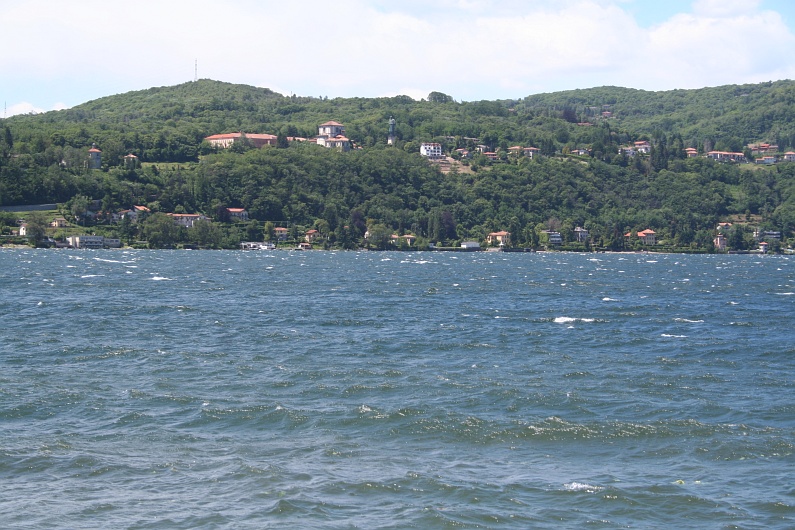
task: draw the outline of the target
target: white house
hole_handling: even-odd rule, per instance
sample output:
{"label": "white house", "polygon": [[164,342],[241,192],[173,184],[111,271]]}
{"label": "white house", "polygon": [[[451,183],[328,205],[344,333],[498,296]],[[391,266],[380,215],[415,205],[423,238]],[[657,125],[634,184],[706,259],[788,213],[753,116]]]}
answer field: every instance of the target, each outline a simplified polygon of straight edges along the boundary
{"label": "white house", "polygon": [[183,214],[169,213],[165,215],[171,216],[175,223],[175,224],[183,226],[187,228],[192,228],[197,221],[202,220],[206,220],[206,216],[199,214]]}
{"label": "white house", "polygon": [[277,135],[266,134],[246,133],[239,132],[237,133],[229,133],[212,135],[205,138],[208,143],[217,148],[230,148],[236,141],[240,141],[244,137],[253,147],[260,148],[266,145],[277,145]]}
{"label": "white house", "polygon": [[318,135],[316,139],[316,144],[329,148],[336,148],[345,151],[351,150],[351,142],[345,135],[345,130],[343,125],[334,121],[329,121],[320,125],[318,129]]}
{"label": "white house", "polygon": [[437,143],[429,142],[422,142],[420,148],[420,153],[421,155],[431,159],[437,159],[442,158],[442,148],[441,144]]}
{"label": "white house", "polygon": [[104,236],[86,235],[79,236],[73,236],[67,237],[67,241],[72,247],[80,249],[100,249],[105,248],[104,240],[105,240]]}

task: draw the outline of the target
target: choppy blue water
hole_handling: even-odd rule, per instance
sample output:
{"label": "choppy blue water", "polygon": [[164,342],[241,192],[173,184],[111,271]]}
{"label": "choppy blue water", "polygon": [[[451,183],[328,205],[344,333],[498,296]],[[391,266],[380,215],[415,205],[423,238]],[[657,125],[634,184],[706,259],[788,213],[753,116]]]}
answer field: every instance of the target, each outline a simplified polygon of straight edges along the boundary
{"label": "choppy blue water", "polygon": [[795,259],[773,256],[714,256],[583,254],[111,251],[0,250],[0,306],[3,318],[0,348],[0,519],[2,528],[526,528],[593,527],[787,528],[795,525]]}

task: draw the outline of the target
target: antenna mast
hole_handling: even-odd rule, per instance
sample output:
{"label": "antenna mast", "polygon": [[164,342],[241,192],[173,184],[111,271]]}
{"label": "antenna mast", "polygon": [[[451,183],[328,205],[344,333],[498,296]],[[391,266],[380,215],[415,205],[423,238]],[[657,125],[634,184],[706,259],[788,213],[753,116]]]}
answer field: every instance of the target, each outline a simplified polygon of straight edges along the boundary
{"label": "antenna mast", "polygon": [[196,58],[195,63],[195,68],[194,81],[195,83],[198,79],[198,61]]}

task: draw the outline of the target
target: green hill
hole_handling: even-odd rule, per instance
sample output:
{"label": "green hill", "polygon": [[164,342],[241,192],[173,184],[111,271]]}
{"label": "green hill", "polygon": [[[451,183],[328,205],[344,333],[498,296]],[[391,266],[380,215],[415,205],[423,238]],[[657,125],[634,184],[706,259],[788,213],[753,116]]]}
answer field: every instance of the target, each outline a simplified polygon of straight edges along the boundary
{"label": "green hill", "polygon": [[[769,168],[719,163],[699,157],[686,160],[684,147],[740,151],[753,142],[777,143],[781,152],[795,143],[792,117],[795,83],[788,81],[750,85],[656,92],[609,87],[536,95],[514,101],[457,102],[445,94],[433,93],[420,102],[407,97],[327,99],[279,95],[267,89],[204,80],[106,97],[62,111],[9,118],[0,123],[0,205],[67,202],[78,196],[101,200],[103,210],[111,212],[144,203],[154,211],[202,212],[222,221],[224,207],[245,207],[257,223],[225,229],[223,244],[260,235],[265,222],[288,222],[301,229],[315,227],[343,246],[353,245],[369,227],[381,232],[412,232],[424,242],[449,243],[463,239],[482,239],[489,231],[509,229],[518,245],[542,245],[545,229],[560,231],[565,241],[573,241],[575,226],[589,228],[592,245],[625,249],[624,232],[653,228],[664,245],[709,250],[718,221],[740,221],[733,248],[751,247],[750,226],[782,232],[787,239],[795,226],[794,163],[780,163]],[[344,153],[305,143],[259,149],[239,147],[217,153],[201,140],[211,134],[240,131],[312,138],[320,122],[340,121],[359,149]],[[447,153],[484,144],[498,153],[495,161],[479,155],[450,172],[442,172],[417,154],[421,141],[438,141]],[[621,145],[647,138],[653,147],[649,155],[620,155]],[[103,169],[89,171],[85,166],[87,149],[94,143],[102,149]],[[532,159],[508,156],[509,146],[537,146],[542,154]],[[396,118],[396,146],[385,146],[389,116]],[[141,167],[122,167],[122,157],[130,152],[139,156]],[[589,156],[574,155],[575,149],[590,149]]]}

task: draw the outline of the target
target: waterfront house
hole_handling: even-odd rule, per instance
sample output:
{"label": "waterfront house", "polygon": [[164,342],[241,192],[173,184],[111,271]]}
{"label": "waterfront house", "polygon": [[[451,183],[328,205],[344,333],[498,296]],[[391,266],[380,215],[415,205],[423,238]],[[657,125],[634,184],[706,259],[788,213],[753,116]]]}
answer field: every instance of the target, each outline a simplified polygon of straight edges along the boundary
{"label": "waterfront house", "polygon": [[588,240],[589,234],[588,230],[578,226],[574,230],[575,236],[578,243],[584,243]]}
{"label": "waterfront house", "polygon": [[563,244],[562,236],[559,232],[553,231],[545,230],[541,233],[546,234],[549,245],[558,246]]}
{"label": "waterfront house", "polygon": [[725,235],[721,233],[718,233],[713,240],[713,244],[715,248],[715,250],[720,251],[725,251],[727,247],[727,239]]}
{"label": "waterfront house", "polygon": [[287,228],[281,227],[277,227],[273,229],[274,233],[274,235],[278,241],[283,241],[287,239],[289,230]]}
{"label": "waterfront house", "polygon": [[[650,229],[645,229],[645,230],[637,232],[637,236],[641,243],[648,245],[652,245],[656,244],[656,232]],[[629,232],[623,235],[628,239],[633,235]]]}
{"label": "waterfront house", "polygon": [[316,238],[320,236],[320,235],[319,231],[315,229],[310,229],[312,230],[307,231],[305,235],[305,239],[308,243],[312,243]]}
{"label": "waterfront house", "polygon": [[500,246],[510,246],[510,238],[511,234],[506,231],[499,231],[497,232],[493,232],[488,234],[486,240],[489,245],[496,244]]}

